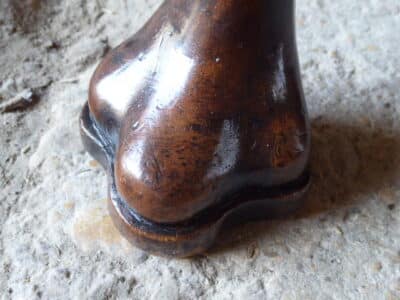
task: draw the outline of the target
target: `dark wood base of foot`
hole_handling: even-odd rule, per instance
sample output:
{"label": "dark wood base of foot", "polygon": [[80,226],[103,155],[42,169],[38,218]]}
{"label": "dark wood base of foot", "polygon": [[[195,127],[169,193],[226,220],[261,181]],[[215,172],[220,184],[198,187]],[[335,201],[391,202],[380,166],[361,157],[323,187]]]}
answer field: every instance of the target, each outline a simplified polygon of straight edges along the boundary
{"label": "dark wood base of foot", "polygon": [[214,242],[218,234],[223,228],[230,227],[246,222],[285,215],[294,211],[300,206],[309,186],[310,181],[308,172],[293,182],[281,187],[270,189],[255,187],[249,187],[230,195],[226,195],[226,199],[219,205],[212,206],[197,214],[193,217],[185,221],[173,224],[162,224],[153,222],[141,216],[131,208],[118,193],[115,182],[114,169],[114,157],[113,148],[106,136],[96,124],[89,112],[88,104],[83,109],[80,122],[82,139],[88,152],[99,161],[107,172],[109,183],[109,210],[115,224],[120,231],[130,242],[148,252],[162,256],[187,257],[202,253],[208,249]]}

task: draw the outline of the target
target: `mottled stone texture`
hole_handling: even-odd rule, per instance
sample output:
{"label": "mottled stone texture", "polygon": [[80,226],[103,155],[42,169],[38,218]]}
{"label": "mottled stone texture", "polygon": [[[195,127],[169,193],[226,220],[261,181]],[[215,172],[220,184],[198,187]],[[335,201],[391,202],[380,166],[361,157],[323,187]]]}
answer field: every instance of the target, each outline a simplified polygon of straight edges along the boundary
{"label": "mottled stone texture", "polygon": [[[26,1],[24,10],[10,0],[5,0],[0,3],[0,194],[0,299],[196,299],[400,299],[400,293],[400,83],[400,38],[400,3],[396,0],[339,1],[309,0],[298,1],[298,43],[305,91],[313,127],[313,147],[312,164],[314,181],[306,207],[291,219],[269,221],[253,224],[222,234],[217,246],[206,255],[189,260],[172,260],[150,256],[131,246],[114,229],[106,209],[106,181],[102,169],[83,151],[78,130],[78,116],[86,97],[88,82],[95,66],[108,49],[115,46],[138,29],[161,2],[154,0],[51,1]],[[30,90],[36,101],[19,99],[18,95],[29,95]]]}

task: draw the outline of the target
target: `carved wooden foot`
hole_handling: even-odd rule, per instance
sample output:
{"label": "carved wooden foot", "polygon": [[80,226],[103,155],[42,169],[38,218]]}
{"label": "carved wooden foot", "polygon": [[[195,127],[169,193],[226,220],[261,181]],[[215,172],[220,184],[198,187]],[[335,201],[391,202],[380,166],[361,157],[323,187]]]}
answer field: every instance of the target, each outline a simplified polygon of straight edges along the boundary
{"label": "carved wooden foot", "polygon": [[108,54],[98,67],[91,81],[88,105],[84,107],[81,118],[81,131],[85,147],[105,168],[109,178],[110,211],[117,226],[126,237],[145,250],[162,255],[189,256],[203,252],[212,244],[223,225],[267,217],[292,210],[298,206],[309,185],[308,165],[310,148],[310,128],[299,73],[294,24],[294,0],[267,1],[263,0],[167,0],[139,32]]}

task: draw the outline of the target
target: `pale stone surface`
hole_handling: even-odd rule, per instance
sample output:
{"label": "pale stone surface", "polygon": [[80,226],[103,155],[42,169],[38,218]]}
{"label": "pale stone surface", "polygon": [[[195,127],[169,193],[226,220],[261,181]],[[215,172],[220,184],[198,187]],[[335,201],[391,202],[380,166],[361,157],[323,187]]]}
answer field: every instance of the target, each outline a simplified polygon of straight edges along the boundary
{"label": "pale stone surface", "polygon": [[[218,248],[204,256],[190,260],[175,260],[153,257],[129,245],[114,228],[106,210],[106,180],[101,168],[83,151],[78,132],[78,116],[86,97],[88,81],[95,66],[109,46],[113,47],[139,28],[160,2],[156,0],[41,1],[46,4],[35,14],[27,5],[40,1],[19,1],[5,0],[0,2],[0,105],[25,90],[43,87],[38,104],[25,110],[0,114],[0,299],[7,299],[237,299],[400,299],[400,293],[400,106],[400,54],[400,3],[396,0],[335,1],[315,0],[298,1],[298,40],[305,91],[313,125],[313,184],[307,207],[297,216],[291,219],[250,224],[222,236]],[[10,13],[11,3],[24,2],[23,9],[17,7]]]}

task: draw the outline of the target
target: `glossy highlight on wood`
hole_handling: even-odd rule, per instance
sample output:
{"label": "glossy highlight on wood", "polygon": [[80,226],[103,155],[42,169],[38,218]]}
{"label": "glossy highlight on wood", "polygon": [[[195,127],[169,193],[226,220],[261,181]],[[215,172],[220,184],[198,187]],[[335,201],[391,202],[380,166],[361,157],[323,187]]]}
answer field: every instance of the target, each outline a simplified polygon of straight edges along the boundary
{"label": "glossy highlight on wood", "polygon": [[294,0],[271,1],[225,0],[167,0],[135,35],[110,52],[99,65],[91,81],[88,102],[81,115],[81,131],[85,147],[105,168],[109,178],[110,211],[117,226],[127,238],[140,247],[157,254],[175,256],[189,256],[203,252],[211,245],[222,226],[270,216],[282,212],[292,211],[300,202],[309,184],[310,127],[300,79],[295,37]]}

